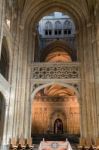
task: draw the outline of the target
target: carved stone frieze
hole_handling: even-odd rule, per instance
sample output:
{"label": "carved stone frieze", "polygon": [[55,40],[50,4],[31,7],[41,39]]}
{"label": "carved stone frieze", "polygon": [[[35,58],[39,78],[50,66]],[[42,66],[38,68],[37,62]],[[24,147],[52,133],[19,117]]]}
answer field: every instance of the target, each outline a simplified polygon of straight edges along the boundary
{"label": "carved stone frieze", "polygon": [[50,97],[52,96],[43,96],[41,97],[35,96],[34,100],[38,101],[36,102],[42,102],[40,101],[45,102],[49,103],[47,102],[56,103],[54,102],[58,103],[56,102],[62,102],[69,101],[70,98],[69,97],[57,96],[58,97],[54,96]]}
{"label": "carved stone frieze", "polygon": [[33,63],[33,65],[31,67],[31,79],[79,79],[80,77],[80,64],[78,63]]}

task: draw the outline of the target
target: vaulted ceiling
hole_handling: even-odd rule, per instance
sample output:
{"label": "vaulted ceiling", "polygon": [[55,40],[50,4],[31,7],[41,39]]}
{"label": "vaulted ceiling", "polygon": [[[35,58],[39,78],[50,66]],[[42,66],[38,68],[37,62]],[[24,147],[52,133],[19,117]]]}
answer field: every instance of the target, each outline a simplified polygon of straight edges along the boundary
{"label": "vaulted ceiling", "polygon": [[[99,19],[99,15],[96,14],[99,14],[99,0],[36,0],[38,1],[32,0],[6,0],[6,1],[10,8],[12,7],[16,10],[13,12],[17,11],[19,11],[21,15],[21,22],[22,26],[27,25],[28,27],[28,25],[35,28],[36,23],[44,16],[49,14],[50,13],[54,11],[60,11],[66,13],[72,17],[72,18],[76,24],[74,25],[78,26],[84,23],[85,22],[89,23],[92,22],[93,19],[94,21],[94,17],[98,16]],[[15,13],[18,14],[17,12]]]}
{"label": "vaulted ceiling", "polygon": [[[50,3],[53,3],[54,1],[59,2],[61,3],[62,1],[65,2],[71,1],[69,2],[72,3],[72,4],[82,6],[81,8],[83,9],[84,7],[84,11],[85,10],[90,12],[93,11],[93,10],[96,6],[97,4],[98,6],[99,2],[98,0],[74,0],[76,1],[72,0],[67,0],[69,1],[65,0],[50,0]],[[15,0],[18,2],[18,7],[21,9],[25,8],[24,9],[30,5],[30,4],[37,5],[37,2],[39,5],[39,3],[44,1],[40,0],[36,0],[38,1],[32,0]],[[12,0],[8,1],[10,2]],[[47,1],[44,2],[47,3]]]}
{"label": "vaulted ceiling", "polygon": [[32,0],[5,0],[9,3],[10,7],[11,5],[15,5],[17,6],[14,6],[18,8],[16,9],[21,11],[23,16],[22,16],[23,18],[26,17],[25,19],[29,18],[31,15],[31,20],[32,18],[31,13],[33,16],[33,13],[36,15],[32,17],[37,17],[37,14],[39,17],[39,12],[41,13],[40,15],[43,15],[47,13],[48,12],[50,12],[50,10],[54,10],[58,8],[63,11],[67,9],[67,12],[71,13],[73,17],[73,15],[78,15],[75,13],[78,13],[80,17],[84,16],[88,17],[86,18],[90,20],[93,15],[98,12],[97,9],[99,9],[99,0],[36,0],[38,1]]}
{"label": "vaulted ceiling", "polygon": [[50,1],[50,4],[54,2],[58,2],[59,3],[64,2],[68,3],[69,2],[73,5],[83,6],[81,8],[81,9],[85,8],[83,9],[90,12],[97,6],[95,5],[99,5],[99,0],[48,0],[49,1],[40,0],[34,1],[36,0],[6,0],[7,2],[7,4],[8,2],[10,6],[14,4],[17,5],[18,8],[23,10],[24,9],[27,7],[34,5],[34,6],[40,3],[40,4],[43,3],[48,3]]}
{"label": "vaulted ceiling", "polygon": [[55,84],[50,86],[49,86],[43,89],[36,93],[35,98],[42,97],[52,97],[50,98],[55,97],[76,97],[77,96],[74,90],[72,89],[70,89],[66,87],[60,86],[62,85]]}
{"label": "vaulted ceiling", "polygon": [[[90,10],[93,8],[91,7],[93,7],[97,4],[95,3],[99,3],[99,1],[97,0],[79,0],[73,1],[75,0],[69,0],[72,2],[76,4],[82,5],[81,4],[82,2],[83,6],[84,4],[86,8]],[[30,3],[33,2],[33,4],[34,4],[41,1],[41,0],[36,1],[34,0],[23,0],[19,1],[21,0],[15,0],[18,1],[18,5],[21,9],[22,8],[28,4],[29,4],[30,1]],[[56,0],[59,2],[60,1],[61,3],[61,0]],[[51,4],[52,2],[52,0],[51,0]],[[65,1],[67,0],[62,0]],[[12,0],[10,0],[10,1],[11,1]],[[55,0],[53,0],[53,1],[54,1]]]}

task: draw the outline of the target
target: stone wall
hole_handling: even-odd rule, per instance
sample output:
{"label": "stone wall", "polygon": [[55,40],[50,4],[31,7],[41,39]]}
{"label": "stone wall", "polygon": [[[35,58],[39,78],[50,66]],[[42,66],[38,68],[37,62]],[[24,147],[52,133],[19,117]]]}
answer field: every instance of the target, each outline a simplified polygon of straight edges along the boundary
{"label": "stone wall", "polygon": [[2,38],[4,36],[8,37],[7,41],[9,44],[10,61],[9,80],[7,81],[0,75],[0,91],[5,98],[5,103],[6,107],[5,112],[5,119],[2,145],[7,145],[9,142],[9,138],[16,137],[20,137],[21,135],[26,138],[31,136],[31,120],[32,122],[31,103],[32,103],[31,96],[32,95],[31,90],[32,83],[31,76],[31,69],[30,65],[34,59],[35,47],[36,47],[35,42],[35,30],[36,24],[39,20],[43,16],[53,11],[58,11],[62,10],[63,12],[67,11],[72,17],[75,23],[76,29],[76,42],[77,46],[78,60],[81,64],[80,71],[81,76],[80,93],[80,119],[80,131],[81,137],[89,137],[93,139],[93,142],[99,135],[99,85],[99,28],[99,5],[98,0],[96,2],[98,3],[93,4],[91,0],[90,1],[90,5],[86,5],[85,0],[77,1],[72,0],[67,2],[59,0],[47,1],[37,0],[39,1],[27,1],[24,3],[12,3],[12,1],[9,1],[11,13],[11,26],[9,30],[4,24],[6,24],[5,17],[5,1],[1,0],[0,5],[0,55],[1,57]]}
{"label": "stone wall", "polygon": [[60,118],[62,120],[63,124],[63,131],[64,133],[73,134],[79,134],[80,132],[80,122],[79,105],[78,100],[76,98],[62,99],[49,99],[45,98],[42,99],[38,98],[40,99],[35,99],[33,100],[32,109],[32,134],[35,134],[42,133],[40,134],[47,133],[48,129],[49,126],[50,130],[50,133],[54,133],[54,124],[56,119]]}

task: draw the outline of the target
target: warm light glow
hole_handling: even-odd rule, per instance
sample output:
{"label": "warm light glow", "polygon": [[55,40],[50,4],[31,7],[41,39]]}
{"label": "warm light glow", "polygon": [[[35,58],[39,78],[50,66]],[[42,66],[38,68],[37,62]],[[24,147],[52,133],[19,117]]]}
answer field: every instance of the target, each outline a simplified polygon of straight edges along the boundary
{"label": "warm light glow", "polygon": [[54,124],[56,119],[59,118],[62,120],[63,124],[63,131],[72,134],[79,134],[80,130],[80,126],[79,117],[80,117],[79,112],[79,105],[75,91],[74,91],[70,89],[57,84],[55,84],[50,86],[49,86],[39,91],[35,96],[34,101],[33,99],[32,112],[32,123],[33,121],[32,128],[32,133],[47,133],[48,127],[50,126],[51,133],[55,132],[54,131]]}
{"label": "warm light glow", "polygon": [[48,55],[45,60],[47,62],[71,62],[72,61],[70,56],[69,55],[69,54],[64,51],[55,51],[57,52],[53,52],[49,54]]}
{"label": "warm light glow", "polygon": [[52,85],[50,86],[45,88],[44,90],[44,94],[50,96],[65,96],[63,97],[70,96],[75,96],[75,92],[72,90],[68,88],[64,87],[60,85],[54,84],[56,85]]}

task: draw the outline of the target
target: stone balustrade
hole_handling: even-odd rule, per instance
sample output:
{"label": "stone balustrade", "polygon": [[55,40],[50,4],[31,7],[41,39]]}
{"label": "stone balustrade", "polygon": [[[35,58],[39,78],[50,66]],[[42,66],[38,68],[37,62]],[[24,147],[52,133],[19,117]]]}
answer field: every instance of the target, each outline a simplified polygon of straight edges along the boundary
{"label": "stone balustrade", "polygon": [[80,79],[80,63],[76,62],[71,62],[73,63],[32,63],[31,68],[31,79]]}

